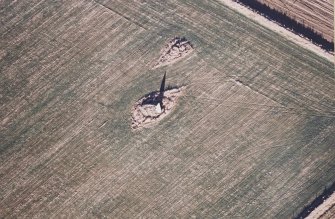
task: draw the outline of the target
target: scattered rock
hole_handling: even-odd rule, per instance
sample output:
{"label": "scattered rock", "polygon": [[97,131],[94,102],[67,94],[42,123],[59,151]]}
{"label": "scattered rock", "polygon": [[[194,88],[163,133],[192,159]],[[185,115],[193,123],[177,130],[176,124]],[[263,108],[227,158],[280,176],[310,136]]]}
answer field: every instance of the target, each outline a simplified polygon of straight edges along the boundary
{"label": "scattered rock", "polygon": [[176,88],[164,91],[164,94],[162,102],[162,108],[158,99],[159,95],[159,91],[151,93],[136,102],[132,109],[132,123],[131,125],[132,129],[139,129],[145,127],[149,127],[156,123],[170,113],[176,104],[178,97],[182,95],[184,88]]}
{"label": "scattered rock", "polygon": [[162,55],[160,57],[158,61],[154,66],[154,68],[170,64],[178,60],[183,58],[189,54],[193,51],[193,45],[184,37],[175,37],[175,38],[168,42],[168,43],[165,47],[161,52]]}

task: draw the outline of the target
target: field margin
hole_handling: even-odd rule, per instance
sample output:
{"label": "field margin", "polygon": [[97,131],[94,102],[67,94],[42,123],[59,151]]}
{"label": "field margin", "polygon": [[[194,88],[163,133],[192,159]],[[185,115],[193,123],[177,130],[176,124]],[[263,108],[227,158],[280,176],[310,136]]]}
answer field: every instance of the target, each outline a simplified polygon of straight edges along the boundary
{"label": "field margin", "polygon": [[217,0],[220,2],[231,9],[258,23],[263,26],[269,29],[304,48],[309,50],[333,63],[334,63],[334,55],[331,53],[327,52],[318,46],[314,44],[309,40],[308,39],[294,33],[285,28],[270,20],[250,9],[242,5],[237,2],[230,0]]}

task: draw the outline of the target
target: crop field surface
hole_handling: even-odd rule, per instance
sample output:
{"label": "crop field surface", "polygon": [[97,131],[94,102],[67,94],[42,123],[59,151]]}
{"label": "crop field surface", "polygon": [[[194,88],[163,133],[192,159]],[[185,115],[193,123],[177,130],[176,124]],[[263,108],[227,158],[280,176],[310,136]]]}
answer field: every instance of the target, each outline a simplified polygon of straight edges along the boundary
{"label": "crop field surface", "polygon": [[316,32],[320,34],[327,40],[330,42],[334,42],[334,0],[316,0],[312,1],[300,0],[256,0],[258,1],[271,7],[271,8],[275,9],[284,13],[298,22],[306,26],[312,28]]}
{"label": "crop field surface", "polygon": [[[0,210],[0,218],[244,218],[292,218],[335,180],[335,87],[334,64],[302,48],[228,8],[218,1],[172,0],[163,1],[125,0],[73,0],[67,1],[28,0],[24,1],[0,1]],[[153,127],[135,131],[131,129],[131,108],[143,96],[158,89],[165,70],[167,85],[184,87],[183,93],[173,111]],[[170,65],[154,68],[166,43],[176,36],[184,36],[192,43],[194,50],[190,55]]]}

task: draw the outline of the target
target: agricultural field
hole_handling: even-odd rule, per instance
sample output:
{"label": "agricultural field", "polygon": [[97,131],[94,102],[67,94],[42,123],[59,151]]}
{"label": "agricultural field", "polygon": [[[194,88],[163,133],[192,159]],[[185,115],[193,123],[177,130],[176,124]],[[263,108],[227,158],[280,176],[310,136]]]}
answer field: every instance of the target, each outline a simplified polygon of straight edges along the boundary
{"label": "agricultural field", "polygon": [[[334,64],[303,48],[226,7],[218,1],[182,0],[153,1],[137,0],[72,0],[68,1],[26,0],[26,1],[0,1],[0,218],[258,218],[293,218],[320,193],[335,181],[335,86]],[[153,127],[136,130],[131,129],[131,110],[135,103],[145,95],[158,89],[165,71],[167,84],[184,89],[173,111]],[[176,62],[154,68],[166,43],[176,36],[186,37],[193,45],[192,53]]]}
{"label": "agricultural field", "polygon": [[325,212],[320,218],[321,219],[331,219],[335,217],[335,207],[334,205],[332,206],[328,209],[329,210]]}
{"label": "agricultural field", "polygon": [[256,0],[270,7],[284,13],[298,22],[312,29],[316,32],[320,34],[327,40],[330,42],[334,42],[334,0],[319,0],[315,1],[297,0]]}
{"label": "agricultural field", "polygon": [[325,200],[307,216],[306,215],[306,219],[331,219],[335,217],[335,193],[333,193]]}

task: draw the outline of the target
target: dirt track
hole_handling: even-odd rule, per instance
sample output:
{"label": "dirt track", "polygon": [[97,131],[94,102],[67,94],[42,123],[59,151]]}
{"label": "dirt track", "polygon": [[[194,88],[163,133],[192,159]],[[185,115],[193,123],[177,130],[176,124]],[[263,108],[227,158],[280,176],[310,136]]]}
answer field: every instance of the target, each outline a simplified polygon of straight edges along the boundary
{"label": "dirt track", "polygon": [[315,1],[309,0],[258,0],[258,1],[267,5],[272,8],[284,13],[298,22],[306,26],[312,28],[316,32],[322,35],[326,40],[334,42],[334,0],[319,0]]}

